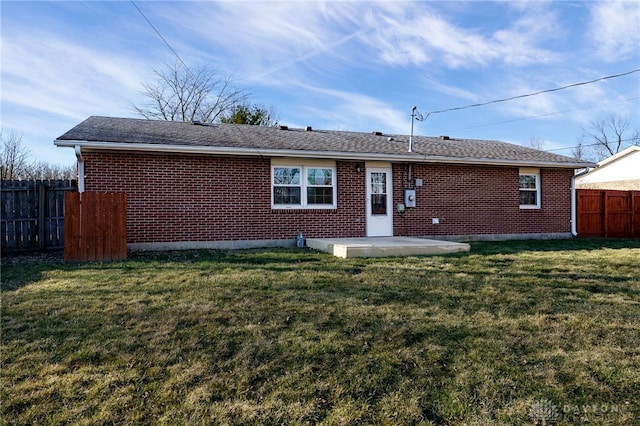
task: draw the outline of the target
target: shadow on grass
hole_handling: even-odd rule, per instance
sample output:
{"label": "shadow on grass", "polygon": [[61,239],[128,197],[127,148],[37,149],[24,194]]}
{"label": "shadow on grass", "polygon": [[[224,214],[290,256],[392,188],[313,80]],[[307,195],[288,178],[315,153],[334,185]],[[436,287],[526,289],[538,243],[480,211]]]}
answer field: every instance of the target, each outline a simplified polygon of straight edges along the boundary
{"label": "shadow on grass", "polygon": [[2,269],[0,291],[13,291],[33,283],[41,281],[43,277],[48,271],[61,270],[84,270],[88,269],[107,270],[137,270],[141,265],[148,264],[159,269],[175,269],[177,263],[186,266],[196,263],[242,266],[257,268],[271,265],[274,270],[283,270],[275,265],[285,263],[294,267],[302,263],[312,264],[321,261],[321,255],[308,256],[314,252],[308,250],[271,248],[270,249],[232,250],[194,250],[172,251],[142,252],[129,252],[127,260],[121,261],[97,262],[87,262],[65,261],[61,251],[37,253],[23,253],[3,255],[1,266]]}
{"label": "shadow on grass", "polygon": [[[229,267],[241,267],[247,270],[260,269],[277,272],[294,272],[300,270],[342,272],[348,275],[356,275],[373,262],[379,267],[398,268],[398,264],[411,263],[400,258],[352,259],[338,259],[327,254],[308,249],[286,248],[268,248],[264,249],[230,250],[215,250],[211,249],[155,252],[132,252],[126,261],[80,263],[64,261],[61,252],[27,255],[15,255],[2,258],[2,274],[0,286],[0,292],[13,291],[41,280],[48,271],[61,270],[83,270],[88,268],[100,270],[118,270],[135,272],[144,265],[160,270],[175,269],[177,265],[186,266],[197,263],[202,270],[214,270]],[[588,239],[547,240],[519,240],[471,242],[471,251],[467,253],[457,253],[444,256],[444,258],[461,259],[476,255],[484,256],[514,254],[529,252],[573,251],[586,250],[640,248],[640,239],[614,239],[592,238]],[[488,261],[496,267],[509,267],[512,259],[496,259]],[[482,275],[494,273],[494,271],[462,271],[472,275]],[[433,258],[443,259],[443,256],[419,256],[418,259]],[[456,273],[461,271],[450,271]]]}
{"label": "shadow on grass", "polygon": [[53,252],[31,253],[21,253],[17,254],[3,255],[1,267],[0,292],[14,291],[18,289],[36,282],[40,282],[47,271],[59,269],[68,269],[70,264],[63,261],[63,255],[61,251],[51,251]]}

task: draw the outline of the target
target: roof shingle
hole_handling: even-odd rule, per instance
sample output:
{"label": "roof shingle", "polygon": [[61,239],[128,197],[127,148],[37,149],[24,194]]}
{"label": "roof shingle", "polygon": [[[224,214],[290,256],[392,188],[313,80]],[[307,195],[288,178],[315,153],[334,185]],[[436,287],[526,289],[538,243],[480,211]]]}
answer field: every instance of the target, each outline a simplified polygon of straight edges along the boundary
{"label": "roof shingle", "polygon": [[463,161],[541,165],[572,168],[585,167],[591,165],[572,158],[499,141],[494,141],[418,136],[413,136],[413,151],[408,153],[409,136],[342,131],[294,129],[282,130],[278,127],[226,124],[196,124],[185,122],[159,121],[140,119],[92,116],[56,139],[56,146],[68,146],[90,142],[93,148],[104,149],[114,149],[130,146],[145,146],[146,150],[153,150],[155,146],[172,147],[177,151],[185,147],[226,148],[231,154],[235,148],[242,151],[253,150],[263,155],[278,151],[281,156],[283,151],[313,154],[331,153],[336,158],[351,158],[356,155],[365,159],[369,156],[373,159],[389,158],[410,161],[458,162]]}

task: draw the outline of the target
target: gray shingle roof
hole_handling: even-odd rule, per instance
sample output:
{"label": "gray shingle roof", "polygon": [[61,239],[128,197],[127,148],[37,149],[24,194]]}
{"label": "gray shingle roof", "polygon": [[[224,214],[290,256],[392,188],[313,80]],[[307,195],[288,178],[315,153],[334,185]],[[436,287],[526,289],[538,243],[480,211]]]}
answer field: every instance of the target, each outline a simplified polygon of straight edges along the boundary
{"label": "gray shingle roof", "polygon": [[253,150],[259,155],[283,155],[287,152],[312,156],[330,156],[337,158],[383,159],[409,161],[493,163],[529,165],[543,165],[572,168],[585,167],[591,165],[572,158],[503,142],[452,138],[446,141],[438,137],[413,136],[413,152],[408,152],[409,136],[355,132],[296,129],[281,130],[277,127],[225,124],[201,125],[192,123],[92,116],[56,139],[55,144],[59,146],[89,146],[94,149],[125,149],[164,150],[171,149],[178,152],[190,148],[197,148],[204,152],[208,149],[222,149],[231,154],[236,150],[245,154]]}

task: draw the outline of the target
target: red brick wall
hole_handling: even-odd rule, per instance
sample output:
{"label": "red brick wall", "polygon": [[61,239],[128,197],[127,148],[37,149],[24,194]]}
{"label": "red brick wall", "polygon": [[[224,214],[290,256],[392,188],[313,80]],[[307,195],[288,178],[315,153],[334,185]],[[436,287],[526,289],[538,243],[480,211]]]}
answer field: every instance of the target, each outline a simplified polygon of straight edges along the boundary
{"label": "red brick wall", "polygon": [[126,192],[128,196],[128,243],[276,239],[294,239],[299,231],[306,237],[348,237],[365,235],[365,222],[364,173],[354,173],[354,162],[337,162],[338,208],[327,210],[271,210],[270,160],[257,158],[135,154],[131,153],[86,153],[85,158],[86,190]]}
{"label": "red brick wall", "polygon": [[[571,198],[570,189],[573,171],[565,169],[540,169],[542,209],[519,209],[519,169],[515,167],[501,167],[413,164],[411,179],[423,178],[423,186],[416,188],[417,207],[410,209],[394,218],[394,235],[423,236],[548,233],[570,233]],[[394,204],[403,202],[402,188],[407,188],[407,164],[396,164],[394,168]],[[439,224],[432,224],[432,218],[439,218]]]}
{"label": "red brick wall", "polygon": [[[292,239],[301,231],[305,237],[357,237],[366,235],[365,176],[364,163],[360,172],[355,172],[355,162],[341,161],[336,162],[338,192],[337,209],[323,210],[271,210],[270,162],[269,158],[227,157],[85,152],[85,186],[87,191],[107,191],[126,192],[128,197],[127,218],[128,243],[280,239]],[[394,212],[394,235],[416,236],[570,232],[570,186],[571,170],[542,169],[541,174],[542,210],[521,210],[519,206],[518,185],[518,168],[413,164],[412,178],[423,178],[424,186],[417,189],[417,208],[408,210],[402,215]],[[406,187],[406,164],[395,164],[393,168],[394,206],[403,201],[402,189]],[[440,225],[431,225],[432,217],[440,218]]]}

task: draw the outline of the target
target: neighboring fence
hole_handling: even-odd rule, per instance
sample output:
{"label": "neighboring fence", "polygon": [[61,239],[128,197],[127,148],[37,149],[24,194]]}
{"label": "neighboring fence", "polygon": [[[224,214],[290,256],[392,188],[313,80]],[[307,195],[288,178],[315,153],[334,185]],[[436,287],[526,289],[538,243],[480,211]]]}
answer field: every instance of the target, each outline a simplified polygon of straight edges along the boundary
{"label": "neighboring fence", "polygon": [[37,180],[27,181],[3,180],[1,183],[0,220],[1,248],[3,253],[12,252],[59,249],[64,248],[64,193],[76,190],[76,182],[72,180]]}
{"label": "neighboring fence", "polygon": [[579,237],[605,237],[636,238],[640,237],[640,191],[595,190],[587,189],[578,189],[577,194],[577,214],[578,218],[577,229]]}
{"label": "neighboring fence", "polygon": [[70,192],[65,195],[65,230],[64,259],[82,261],[102,261],[126,259],[127,255],[126,230],[126,213],[127,199],[125,193]]}

